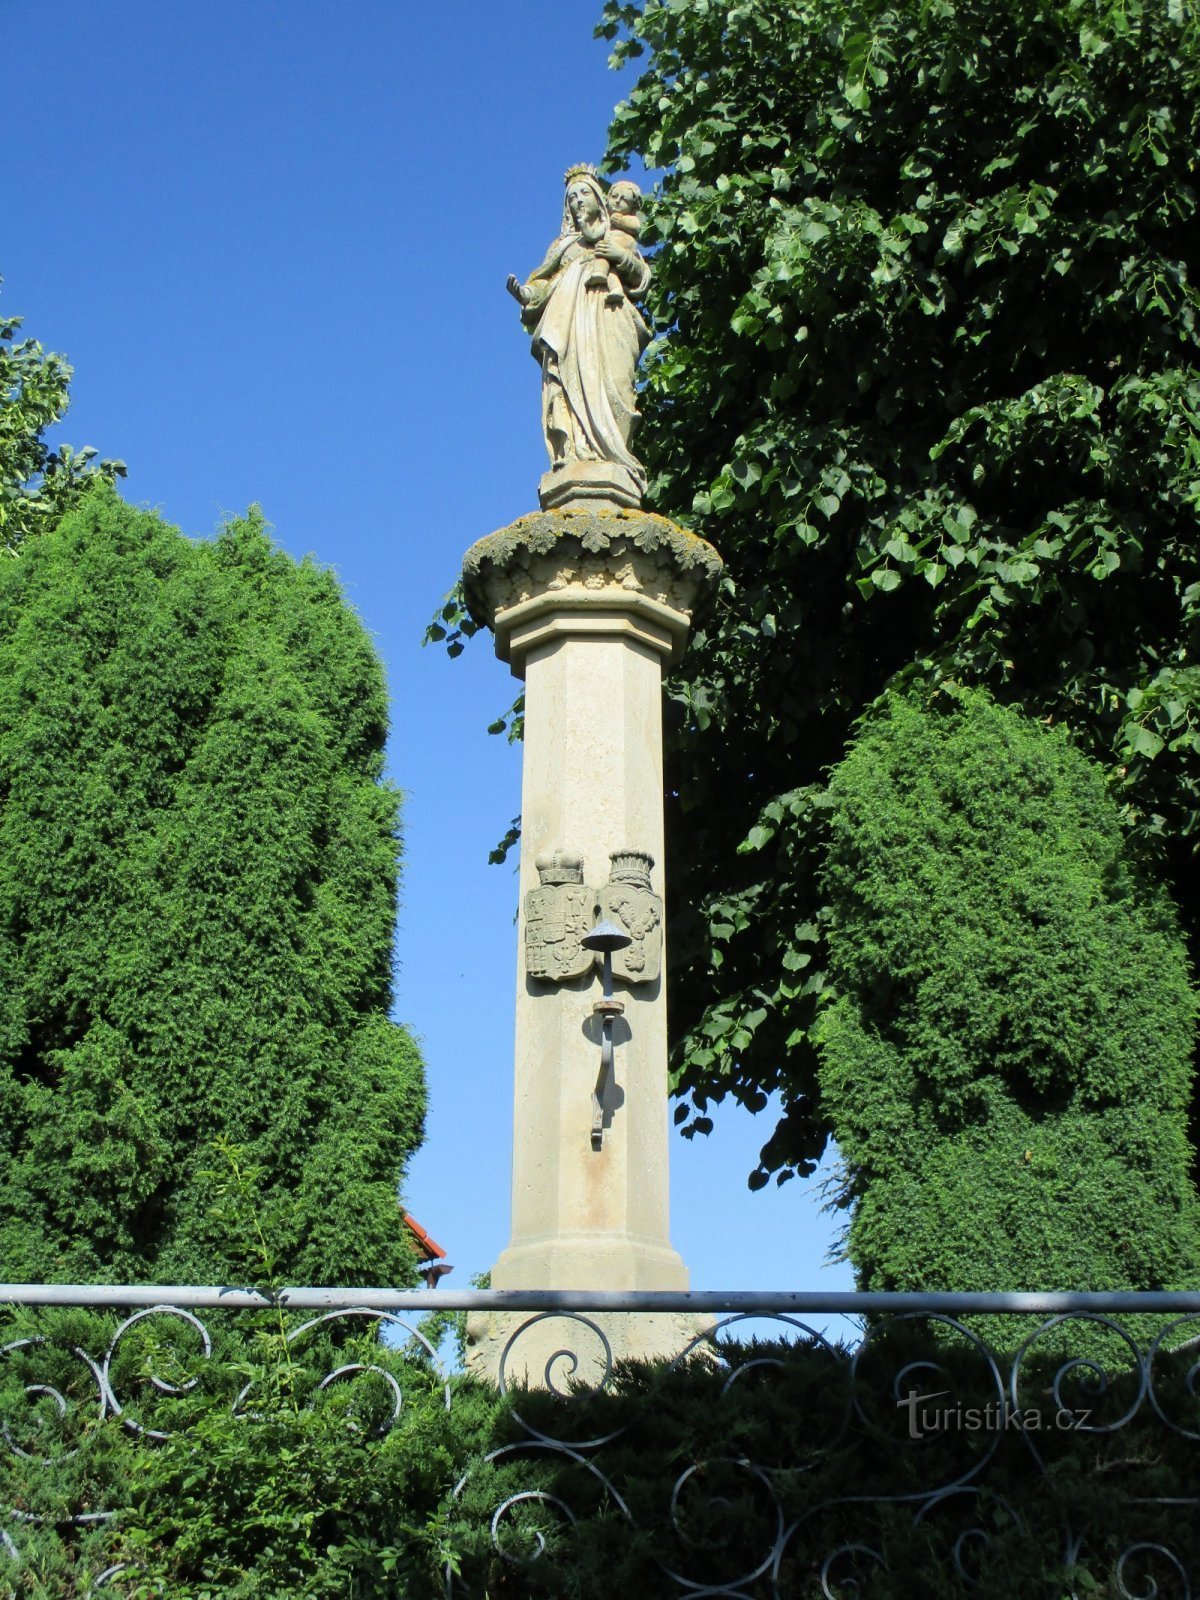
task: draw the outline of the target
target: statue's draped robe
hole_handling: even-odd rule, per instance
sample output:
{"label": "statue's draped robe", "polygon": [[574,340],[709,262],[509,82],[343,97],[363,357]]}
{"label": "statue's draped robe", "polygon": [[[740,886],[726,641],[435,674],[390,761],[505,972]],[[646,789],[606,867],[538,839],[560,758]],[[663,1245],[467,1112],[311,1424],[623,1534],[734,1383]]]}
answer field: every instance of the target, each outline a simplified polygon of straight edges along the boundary
{"label": "statue's draped robe", "polygon": [[[574,238],[563,245],[558,241],[531,282],[537,296],[525,314],[532,331],[532,351],[543,372],[543,423],[552,460],[612,461],[628,469],[640,489],[645,488],[645,471],[628,447],[637,418],[634,373],[638,359],[650,336],[643,319],[626,293],[617,304],[609,303],[605,282],[606,262],[598,273],[594,253]],[[641,294],[649,282],[649,268],[633,255],[626,286],[630,293]],[[565,435],[562,455],[556,453],[552,440],[556,431]]]}

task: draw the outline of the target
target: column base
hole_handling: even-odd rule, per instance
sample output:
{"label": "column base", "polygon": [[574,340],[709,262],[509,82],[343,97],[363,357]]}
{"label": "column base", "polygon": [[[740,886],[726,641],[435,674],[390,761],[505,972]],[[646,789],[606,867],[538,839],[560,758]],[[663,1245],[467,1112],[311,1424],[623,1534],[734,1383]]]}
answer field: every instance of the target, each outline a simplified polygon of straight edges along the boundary
{"label": "column base", "polygon": [[[562,1395],[603,1387],[617,1364],[631,1361],[668,1363],[678,1358],[713,1327],[713,1318],[699,1314],[679,1313],[550,1312],[544,1313],[471,1313],[467,1320],[466,1367],[471,1376],[507,1391],[524,1388],[549,1390]],[[702,1341],[688,1354],[688,1360],[714,1361],[713,1347]]]}
{"label": "column base", "polygon": [[[472,1313],[467,1324],[467,1371],[496,1386],[542,1388],[565,1394],[576,1388],[595,1388],[604,1382],[615,1363],[629,1360],[670,1362],[712,1326],[712,1318],[686,1313],[542,1313]],[[529,1238],[507,1248],[498,1259],[491,1276],[494,1289],[549,1288],[580,1290],[682,1290],[688,1288],[688,1272],[676,1250],[656,1239],[577,1233]]]}
{"label": "column base", "polygon": [[491,1286],[496,1289],[649,1290],[687,1290],[689,1282],[687,1269],[678,1253],[664,1240],[629,1234],[579,1231],[527,1237],[508,1245],[492,1268]]}

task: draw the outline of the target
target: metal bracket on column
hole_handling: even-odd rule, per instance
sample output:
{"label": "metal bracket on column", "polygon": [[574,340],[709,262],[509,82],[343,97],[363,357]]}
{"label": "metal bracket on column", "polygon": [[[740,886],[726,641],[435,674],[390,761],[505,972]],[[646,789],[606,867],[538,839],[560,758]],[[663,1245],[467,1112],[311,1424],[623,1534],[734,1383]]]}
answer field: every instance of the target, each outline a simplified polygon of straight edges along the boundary
{"label": "metal bracket on column", "polygon": [[608,997],[593,1003],[593,1014],[601,1016],[601,1064],[592,1097],[592,1114],[591,1141],[593,1150],[600,1151],[603,1141],[603,1094],[613,1070],[614,1048],[612,1034],[613,1023],[616,1016],[623,1014],[625,1006],[619,1001]]}
{"label": "metal bracket on column", "polygon": [[593,1014],[601,1017],[601,1064],[592,1097],[591,1145],[594,1151],[601,1151],[603,1143],[603,1095],[613,1070],[614,1052],[612,1030],[614,1018],[624,1013],[624,1005],[613,996],[612,953],[633,943],[632,937],[607,920],[602,920],[580,941],[584,948],[601,953],[603,958],[602,974],[603,996],[593,1004]]}

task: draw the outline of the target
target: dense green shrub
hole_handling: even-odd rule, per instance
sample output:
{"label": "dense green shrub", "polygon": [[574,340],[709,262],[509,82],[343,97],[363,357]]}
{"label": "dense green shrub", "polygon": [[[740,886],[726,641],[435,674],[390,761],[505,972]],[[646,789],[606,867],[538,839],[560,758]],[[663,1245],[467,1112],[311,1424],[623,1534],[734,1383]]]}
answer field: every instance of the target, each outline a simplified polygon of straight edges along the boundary
{"label": "dense green shrub", "polygon": [[[381,781],[387,700],[373,645],[328,572],[274,548],[257,513],[199,544],[104,488],[0,566],[0,1270],[8,1280],[206,1281],[280,1275],[295,1281],[411,1282],[413,1265],[397,1212],[397,1182],[422,1133],[423,1069],[409,1035],[388,1020],[398,852],[396,791]],[[229,1186],[254,1190],[248,1204],[229,1205]],[[272,1238],[270,1261],[261,1258],[260,1229]]]}
{"label": "dense green shrub", "polygon": [[825,878],[832,998],[818,1019],[822,1096],[845,1162],[841,1204],[852,1207],[847,1249],[864,1289],[1193,1288],[1200,1284],[1200,1214],[1188,1173],[1187,1111],[1196,1002],[1170,900],[1147,883],[1124,842],[1118,810],[1098,766],[1076,748],[1064,730],[1034,723],[977,691],[945,690],[926,700],[889,697],[832,775]]}
{"label": "dense green shrub", "polygon": [[[75,1312],[18,1326],[53,1330],[52,1342],[7,1357],[0,1375],[0,1403],[7,1443],[30,1450],[25,1458],[6,1448],[0,1455],[0,1496],[20,1514],[5,1520],[15,1536],[16,1558],[0,1564],[0,1592],[42,1597],[84,1596],[99,1573],[119,1568],[110,1586],[114,1595],[220,1600],[256,1596],[387,1596],[436,1593],[445,1535],[437,1512],[473,1450],[485,1446],[499,1401],[489,1391],[460,1393],[451,1416],[445,1388],[416,1344],[408,1351],[383,1348],[370,1328],[339,1327],[300,1335],[293,1315],[286,1345],[274,1317],[206,1318],[215,1338],[211,1359],[187,1324],[160,1316],[121,1335],[109,1377],[124,1408],[122,1419],[95,1420],[95,1387],[71,1347],[102,1351],[114,1331],[114,1319]],[[53,1383],[68,1403],[63,1415],[42,1398],[21,1393],[26,1382]],[[176,1385],[175,1395],[154,1391],[149,1374]],[[117,1514],[97,1524],[85,1514],[100,1507]]]}

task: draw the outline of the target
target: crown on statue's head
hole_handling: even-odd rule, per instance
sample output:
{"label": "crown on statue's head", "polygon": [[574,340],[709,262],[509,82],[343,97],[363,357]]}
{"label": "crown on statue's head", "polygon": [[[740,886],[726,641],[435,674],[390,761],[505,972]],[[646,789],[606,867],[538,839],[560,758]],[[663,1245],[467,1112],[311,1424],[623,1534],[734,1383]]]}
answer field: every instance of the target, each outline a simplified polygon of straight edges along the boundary
{"label": "crown on statue's head", "polygon": [[568,168],[564,175],[564,184],[569,186],[572,181],[580,177],[587,177],[599,182],[599,175],[594,165],[583,163],[579,163]]}
{"label": "crown on statue's head", "polygon": [[615,882],[624,882],[649,888],[650,874],[654,864],[653,857],[645,852],[634,850],[621,850],[610,853],[611,866],[610,879]]}
{"label": "crown on statue's head", "polygon": [[556,849],[540,855],[536,858],[536,866],[542,886],[583,882],[583,856],[577,851],[566,849]]}

